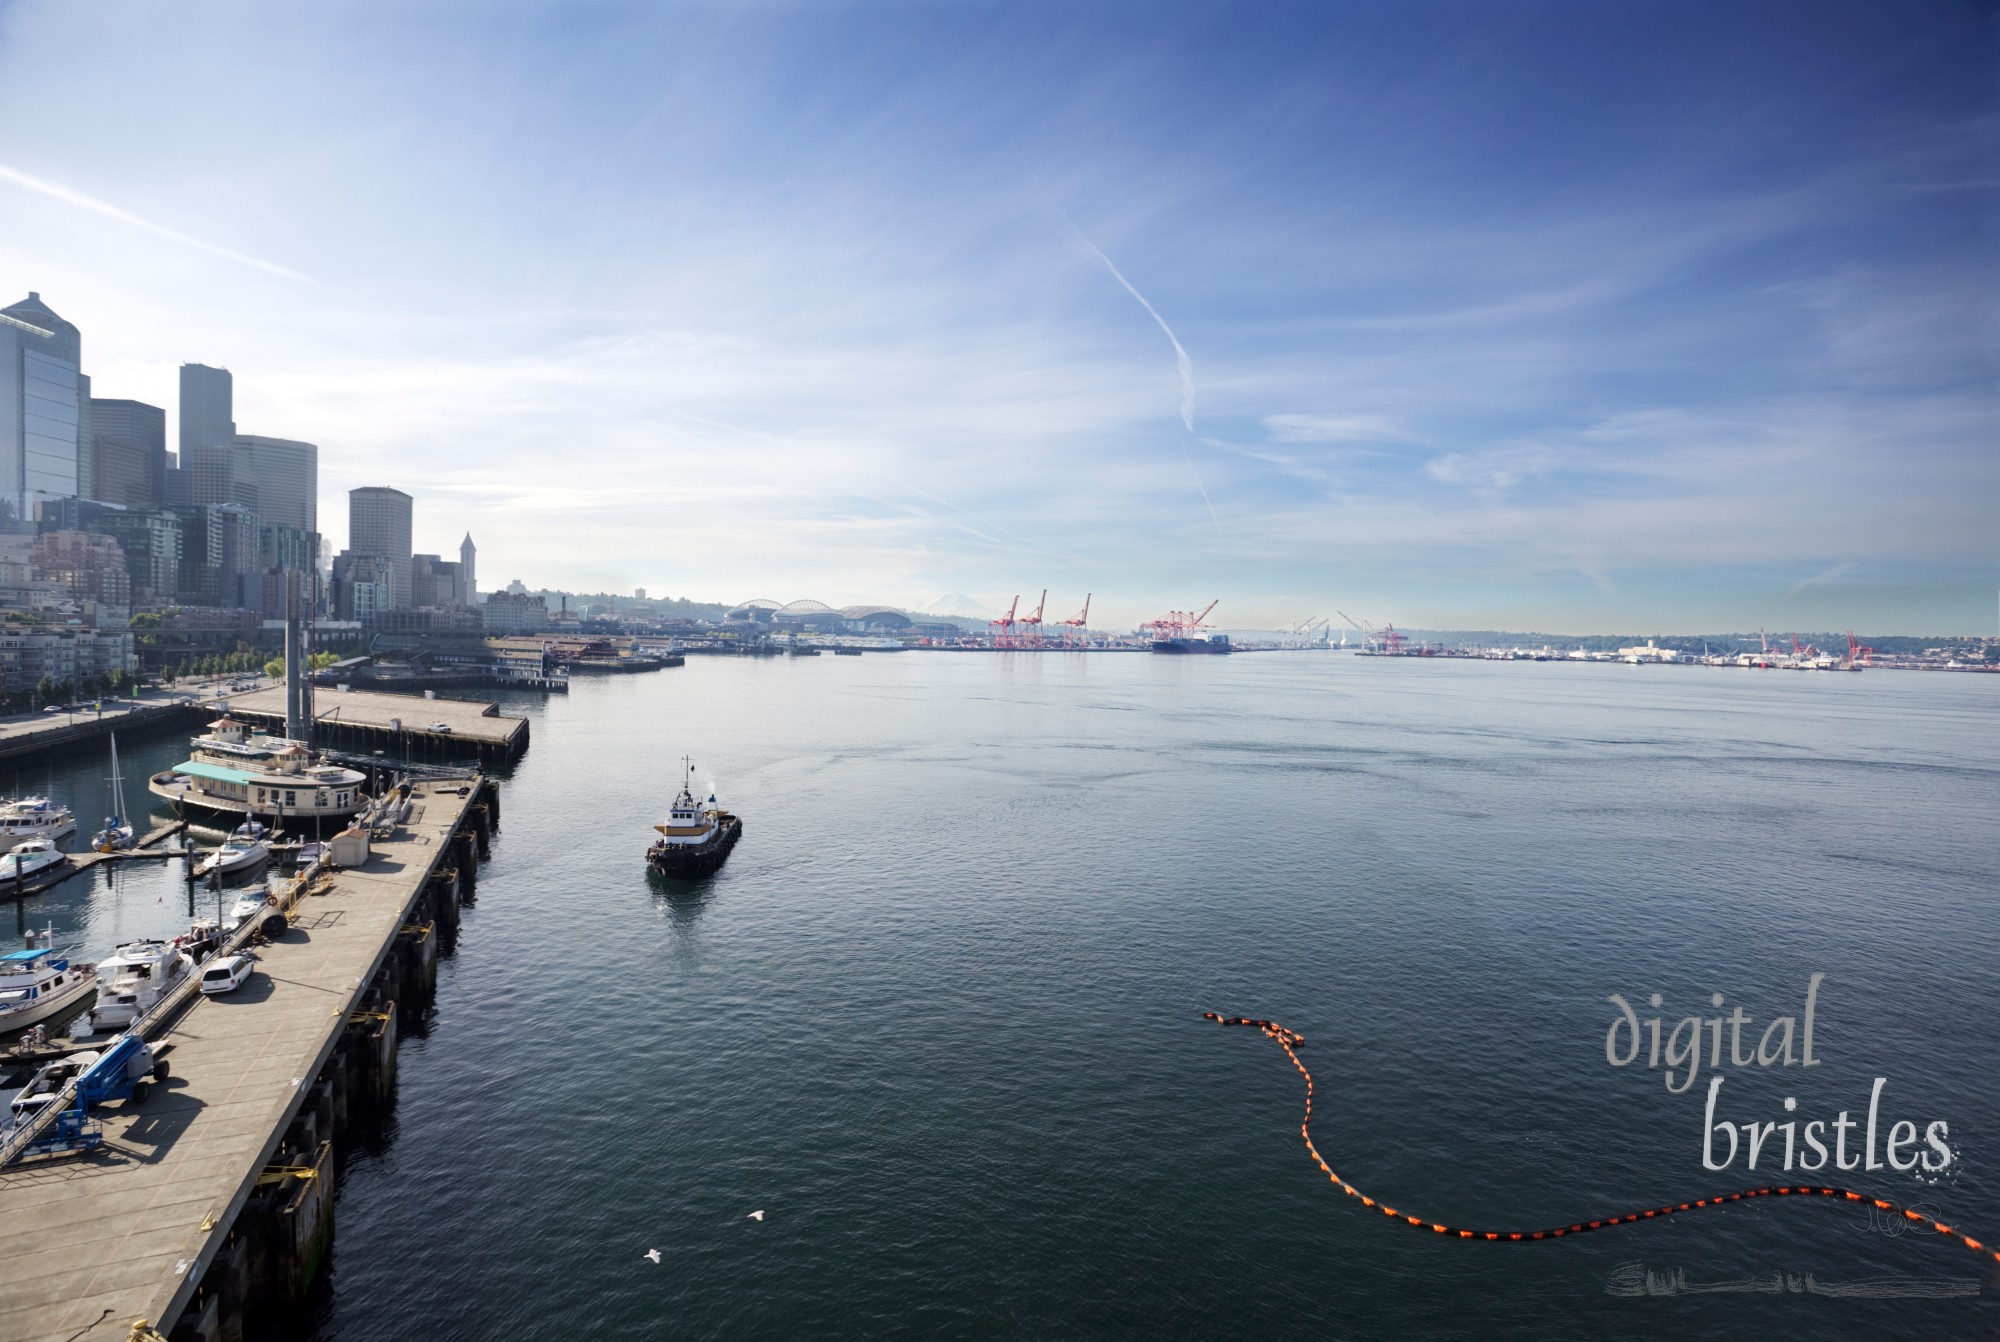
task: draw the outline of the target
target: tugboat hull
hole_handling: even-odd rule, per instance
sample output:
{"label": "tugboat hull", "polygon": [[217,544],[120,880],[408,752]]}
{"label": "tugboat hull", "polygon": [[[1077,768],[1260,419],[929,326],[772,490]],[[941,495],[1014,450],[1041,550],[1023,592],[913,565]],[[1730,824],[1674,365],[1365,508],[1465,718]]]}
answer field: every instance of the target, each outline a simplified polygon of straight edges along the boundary
{"label": "tugboat hull", "polygon": [[697,845],[671,845],[658,841],[647,852],[647,862],[652,869],[666,875],[680,877],[700,876],[713,871],[724,861],[740,836],[743,824],[739,818],[725,813],[719,816],[716,831],[710,838]]}

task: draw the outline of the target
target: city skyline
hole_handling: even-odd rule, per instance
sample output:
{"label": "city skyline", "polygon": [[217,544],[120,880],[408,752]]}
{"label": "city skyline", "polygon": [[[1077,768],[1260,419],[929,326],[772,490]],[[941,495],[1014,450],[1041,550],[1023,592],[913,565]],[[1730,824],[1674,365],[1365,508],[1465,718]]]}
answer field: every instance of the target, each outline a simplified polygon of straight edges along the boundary
{"label": "city skyline", "polygon": [[[1230,625],[1271,627],[1331,608],[1423,628],[1988,630],[1994,622],[1991,348],[1978,308],[1979,22],[1941,6],[1899,16],[1855,6],[1611,16],[1549,6],[1247,16],[1223,9],[895,11],[523,10],[519,30],[446,47],[437,22],[408,14],[355,35],[325,16],[99,14],[25,3],[0,10],[0,109],[34,132],[0,137],[0,295],[35,290],[82,331],[93,394],[176,408],[174,370],[194,361],[235,371],[238,419],[320,444],[320,507],[332,543],[348,489],[392,485],[419,499],[416,548],[446,553],[470,529],[491,573],[570,590],[921,603],[959,591],[995,607],[1046,587],[1120,625],[1220,596]],[[58,74],[80,113],[67,123],[26,116]],[[1421,51],[1392,85],[1369,63],[1386,51]]]}

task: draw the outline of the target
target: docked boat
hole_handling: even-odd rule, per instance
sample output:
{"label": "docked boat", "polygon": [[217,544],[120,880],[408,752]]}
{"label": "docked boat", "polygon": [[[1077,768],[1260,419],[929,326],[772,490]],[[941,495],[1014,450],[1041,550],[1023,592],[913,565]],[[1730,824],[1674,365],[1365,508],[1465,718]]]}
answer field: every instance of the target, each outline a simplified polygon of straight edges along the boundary
{"label": "docked boat", "polygon": [[45,934],[31,934],[29,947],[0,955],[0,1033],[21,1029],[63,1014],[66,1008],[81,1006],[82,999],[96,990],[95,966],[74,963],[53,949],[53,927]]}
{"label": "docked boat", "polygon": [[56,867],[67,865],[70,861],[69,856],[59,850],[52,841],[45,839],[30,839],[18,843],[11,851],[0,857],[0,885],[11,884]]}
{"label": "docked boat", "polygon": [[260,866],[269,859],[272,852],[261,836],[257,835],[249,823],[241,826],[217,849],[212,852],[196,869],[196,875],[230,875],[248,871]]}
{"label": "docked boat", "polygon": [[27,797],[0,804],[0,853],[6,853],[25,841],[46,840],[53,844],[76,833],[78,827],[72,813],[68,808],[41,797]]}
{"label": "docked boat", "polygon": [[124,795],[124,781],[118,762],[115,733],[110,735],[110,755],[111,773],[108,779],[116,808],[113,814],[106,817],[103,828],[92,837],[91,844],[94,851],[106,853],[132,848],[137,842],[136,830],[130,819]]}
{"label": "docked boat", "polygon": [[123,944],[114,955],[97,964],[99,997],[88,1014],[92,1033],[116,1032],[128,1028],[138,1017],[158,1003],[193,967],[193,962],[179,944],[152,939]]}
{"label": "docked boat", "polygon": [[209,733],[192,739],[190,759],[150,778],[147,790],[176,806],[183,815],[200,814],[229,817],[233,823],[265,817],[287,822],[294,831],[312,832],[315,820],[339,821],[361,810],[369,801],[362,789],[367,775],[320,759],[308,747],[283,737],[255,734],[244,723],[227,717],[209,723]]}
{"label": "docked boat", "polygon": [[18,1127],[33,1120],[44,1108],[56,1100],[67,1086],[91,1067],[101,1057],[97,1050],[84,1050],[49,1062],[37,1069],[25,1086],[13,1094],[8,1106],[7,1127]]}
{"label": "docked boat", "polygon": [[259,914],[266,906],[265,897],[246,897],[237,901],[231,908],[228,915],[228,924],[233,927],[238,926]]}
{"label": "docked boat", "polygon": [[225,935],[224,924],[218,918],[197,919],[190,927],[189,931],[177,940],[182,950],[198,965],[206,961],[220,949]]}
{"label": "docked boat", "polygon": [[742,833],[741,819],[719,808],[712,793],[705,803],[696,800],[690,788],[691,766],[684,759],[684,780],[666,823],[653,827],[662,836],[652,844],[646,855],[649,866],[665,875],[696,876],[714,870],[727,856]]}

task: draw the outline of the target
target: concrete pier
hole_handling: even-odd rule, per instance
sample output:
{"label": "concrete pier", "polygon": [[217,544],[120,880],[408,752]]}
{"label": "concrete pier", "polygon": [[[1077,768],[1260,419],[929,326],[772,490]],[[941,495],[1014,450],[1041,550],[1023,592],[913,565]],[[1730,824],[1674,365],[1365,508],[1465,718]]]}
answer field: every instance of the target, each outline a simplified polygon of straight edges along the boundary
{"label": "concrete pier", "polygon": [[138,701],[104,699],[101,708],[81,708],[71,712],[49,713],[0,723],[0,763],[20,763],[48,754],[71,754],[116,732],[124,734],[129,742],[150,734],[178,729],[187,730],[208,719],[206,710],[197,704],[184,704],[178,698],[159,696]]}
{"label": "concrete pier", "polygon": [[[524,719],[499,716],[497,704],[444,698],[434,699],[358,690],[343,692],[321,689],[315,693],[315,739],[318,744],[340,748],[378,749],[399,754],[407,748],[459,758],[512,763],[524,753],[529,743],[529,723]],[[263,730],[282,735],[285,713],[284,692],[282,687],[228,696],[229,713]]]}
{"label": "concrete pier", "polygon": [[240,1336],[246,1312],[280,1309],[302,1298],[324,1266],[331,1240],[336,1137],[393,1087],[398,1003],[420,1002],[434,984],[439,947],[455,935],[460,904],[470,902],[475,855],[487,846],[498,812],[496,788],[483,778],[417,784],[405,819],[376,840],[366,865],[320,874],[300,892],[282,935],[255,950],[257,971],[235,994],[193,999],[177,1018],[146,1029],[157,1050],[164,1048],[171,1075],[144,1097],[102,1106],[105,1145],[94,1154],[0,1168],[0,1342],[87,1342],[126,1338],[138,1318],[176,1339]]}

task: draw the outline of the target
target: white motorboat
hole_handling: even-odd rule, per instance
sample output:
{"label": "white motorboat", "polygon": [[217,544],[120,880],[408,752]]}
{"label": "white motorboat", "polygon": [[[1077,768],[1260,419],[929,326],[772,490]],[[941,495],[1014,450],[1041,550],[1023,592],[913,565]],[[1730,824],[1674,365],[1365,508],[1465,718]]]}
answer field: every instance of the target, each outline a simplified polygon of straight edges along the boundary
{"label": "white motorboat", "polygon": [[259,914],[267,906],[264,898],[250,897],[237,901],[229,911],[228,922],[231,927],[238,926]]}
{"label": "white motorboat", "polygon": [[0,853],[6,853],[22,843],[33,840],[47,840],[54,843],[77,832],[77,824],[70,810],[45,798],[29,797],[0,804]]}
{"label": "white motorboat", "polygon": [[0,885],[22,880],[54,867],[68,864],[70,858],[47,839],[29,839],[21,842],[0,858]]}
{"label": "white motorboat", "polygon": [[31,934],[28,948],[0,955],[0,1032],[22,1029],[61,1014],[65,1008],[80,1005],[80,1000],[96,990],[95,968],[88,964],[74,964],[53,950],[53,925],[45,934]]}
{"label": "white motorboat", "polygon": [[130,821],[124,795],[124,782],[118,763],[115,733],[110,735],[110,751],[111,773],[108,780],[111,786],[111,796],[115,804],[114,814],[106,817],[103,828],[92,837],[91,844],[94,851],[107,853],[132,848],[137,840],[136,829]]}
{"label": "white motorboat", "polygon": [[178,944],[155,940],[142,940],[120,946],[115,954],[97,964],[99,995],[89,1014],[91,1033],[115,1032],[128,1028],[137,1017],[157,1004],[193,967],[193,961]]}
{"label": "white motorboat", "polygon": [[251,870],[268,860],[271,854],[268,846],[262,839],[251,834],[249,824],[241,827],[195,869],[198,875],[228,875]]}

